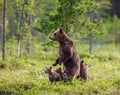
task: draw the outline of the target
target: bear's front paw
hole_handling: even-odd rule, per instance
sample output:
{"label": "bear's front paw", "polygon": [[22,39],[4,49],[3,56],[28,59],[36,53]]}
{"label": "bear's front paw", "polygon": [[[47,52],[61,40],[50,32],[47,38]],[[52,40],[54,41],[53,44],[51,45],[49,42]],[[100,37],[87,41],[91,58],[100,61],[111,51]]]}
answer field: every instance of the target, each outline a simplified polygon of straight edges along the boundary
{"label": "bear's front paw", "polygon": [[52,66],[56,66],[58,64],[55,63],[53,64],[52,65]]}
{"label": "bear's front paw", "polygon": [[60,65],[61,65],[61,63],[57,63]]}
{"label": "bear's front paw", "polygon": [[59,63],[61,66],[62,61],[61,63],[61,59],[59,59],[58,61],[58,65]]}

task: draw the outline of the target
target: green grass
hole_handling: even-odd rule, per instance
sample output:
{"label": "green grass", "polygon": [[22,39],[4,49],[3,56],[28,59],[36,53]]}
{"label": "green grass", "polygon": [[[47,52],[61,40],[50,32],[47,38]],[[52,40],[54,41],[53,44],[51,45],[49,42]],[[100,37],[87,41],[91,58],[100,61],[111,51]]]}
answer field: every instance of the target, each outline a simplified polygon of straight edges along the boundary
{"label": "green grass", "polygon": [[[54,62],[57,57],[57,50],[54,52],[53,48],[48,48],[47,52],[42,50],[45,48],[36,48],[36,49],[35,53],[28,58],[25,57],[25,56],[21,58],[16,62],[14,57],[9,58],[9,56],[5,62],[1,61],[0,62],[5,63],[6,68],[4,69],[0,69],[0,95],[120,95],[120,50],[119,46],[110,45],[97,47],[94,50],[94,54],[90,55],[87,51],[87,47],[86,45],[82,45],[82,46],[78,44],[76,48],[82,60],[83,58],[88,65],[89,76],[92,77],[87,81],[81,80],[81,81],[76,79],[71,82],[70,81],[66,82],[59,82],[51,84],[48,80],[47,76],[44,72],[45,67],[47,66],[51,66]],[[59,65],[56,67],[54,67],[54,69],[60,66]]]}

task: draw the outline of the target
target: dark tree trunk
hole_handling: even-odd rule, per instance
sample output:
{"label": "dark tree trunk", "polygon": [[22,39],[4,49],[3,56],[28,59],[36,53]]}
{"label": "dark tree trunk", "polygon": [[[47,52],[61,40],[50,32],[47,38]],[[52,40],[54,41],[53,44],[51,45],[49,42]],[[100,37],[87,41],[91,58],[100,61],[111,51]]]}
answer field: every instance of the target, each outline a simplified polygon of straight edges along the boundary
{"label": "dark tree trunk", "polygon": [[[13,23],[14,19],[13,17],[10,17],[8,21],[9,21],[10,28],[9,26],[10,33],[10,37],[12,38],[11,43],[13,43],[13,39],[14,41],[13,37],[14,37],[16,33],[15,32],[16,28],[14,27],[15,25],[14,21]],[[13,51],[13,47],[15,46],[11,45],[10,50],[10,56],[12,56]]]}
{"label": "dark tree trunk", "polygon": [[1,14],[0,19],[0,50],[3,50],[1,49],[2,47],[2,35],[3,27],[3,23],[2,19],[3,21],[2,13],[2,9],[0,9],[0,16]]}
{"label": "dark tree trunk", "polygon": [[120,17],[120,0],[110,0],[113,5],[113,10],[114,14],[116,14],[119,19]]}
{"label": "dark tree trunk", "polygon": [[[2,33],[3,29],[2,28],[2,24],[0,22],[0,44],[2,44]],[[0,45],[0,48],[2,51],[1,46],[3,45]]]}
{"label": "dark tree trunk", "polygon": [[3,13],[3,27],[2,40],[2,60],[5,60],[6,54],[5,56],[6,52],[6,2],[8,1],[4,0]]}
{"label": "dark tree trunk", "polygon": [[31,22],[32,19],[30,18],[33,16],[29,15],[28,18],[28,24],[30,27],[29,35],[28,35],[26,43],[26,53],[28,57],[30,53],[30,46],[31,48],[30,42],[31,30],[32,29]]}

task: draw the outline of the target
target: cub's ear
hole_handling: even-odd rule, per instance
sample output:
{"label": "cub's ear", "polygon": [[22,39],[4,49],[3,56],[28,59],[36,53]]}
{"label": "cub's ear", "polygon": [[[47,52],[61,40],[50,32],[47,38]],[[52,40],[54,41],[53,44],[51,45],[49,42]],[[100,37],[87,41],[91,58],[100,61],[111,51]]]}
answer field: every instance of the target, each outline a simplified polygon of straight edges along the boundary
{"label": "cub's ear", "polygon": [[52,69],[52,67],[49,68]]}
{"label": "cub's ear", "polygon": [[64,33],[63,32],[63,29],[61,27],[59,30],[60,34]]}
{"label": "cub's ear", "polygon": [[70,42],[73,47],[73,41],[70,41]]}
{"label": "cub's ear", "polygon": [[80,63],[83,63],[84,61],[82,59]]}
{"label": "cub's ear", "polygon": [[61,66],[59,69],[60,70],[62,70]]}

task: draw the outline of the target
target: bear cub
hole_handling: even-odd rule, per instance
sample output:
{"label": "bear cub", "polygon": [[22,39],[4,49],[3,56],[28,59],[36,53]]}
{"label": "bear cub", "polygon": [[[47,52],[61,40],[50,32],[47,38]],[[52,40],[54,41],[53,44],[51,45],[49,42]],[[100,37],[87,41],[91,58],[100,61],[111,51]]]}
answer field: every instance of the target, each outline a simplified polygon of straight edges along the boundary
{"label": "bear cub", "polygon": [[79,76],[81,79],[88,80],[88,69],[87,71],[88,66],[89,65],[85,64],[83,60],[80,62],[80,76]]}
{"label": "bear cub", "polygon": [[58,71],[58,73],[51,68],[53,67],[46,67],[45,73],[49,74],[48,75],[49,80],[52,84],[52,82],[56,82],[62,80],[61,77],[60,73]]}

